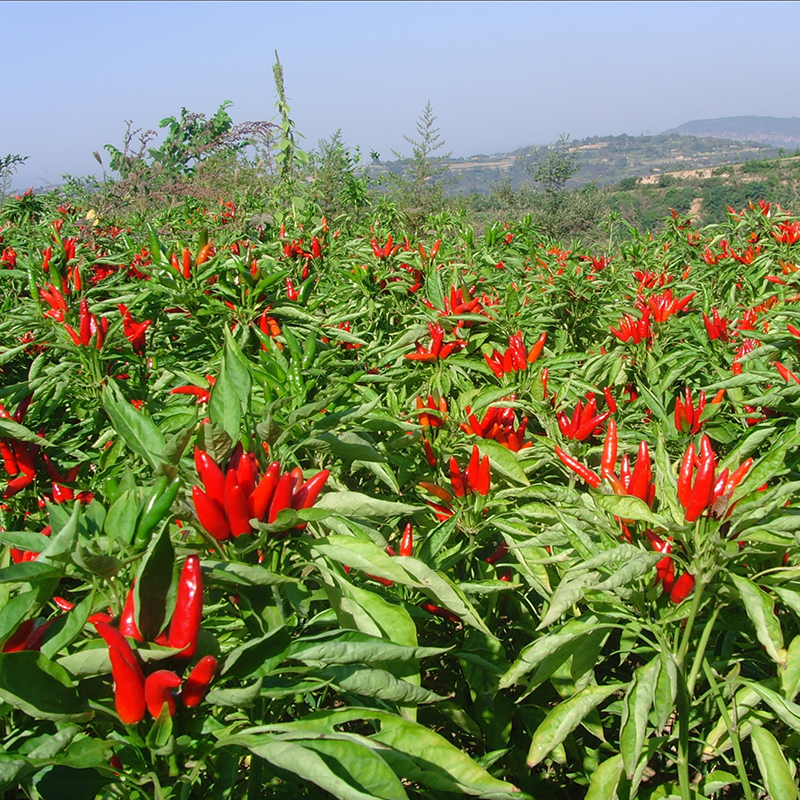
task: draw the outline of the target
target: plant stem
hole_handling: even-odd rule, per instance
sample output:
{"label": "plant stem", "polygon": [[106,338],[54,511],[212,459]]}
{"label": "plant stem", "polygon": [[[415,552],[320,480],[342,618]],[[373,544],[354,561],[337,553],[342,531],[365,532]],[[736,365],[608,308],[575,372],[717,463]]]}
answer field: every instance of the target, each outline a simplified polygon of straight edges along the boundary
{"label": "plant stem", "polygon": [[743,756],[737,730],[733,724],[713,673],[707,659],[703,658],[702,667],[711,689],[723,720],[727,728],[736,759],[736,765],[743,791],[747,800],[754,800],[747,773],[744,766]]}

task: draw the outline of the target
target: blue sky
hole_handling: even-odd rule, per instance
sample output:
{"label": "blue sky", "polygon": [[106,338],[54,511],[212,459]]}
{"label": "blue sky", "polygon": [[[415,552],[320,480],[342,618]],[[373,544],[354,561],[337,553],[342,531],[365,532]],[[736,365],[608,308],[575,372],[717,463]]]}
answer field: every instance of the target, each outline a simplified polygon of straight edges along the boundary
{"label": "blue sky", "polygon": [[402,134],[414,134],[417,118],[429,100],[448,148],[457,156],[496,152],[555,141],[562,132],[577,138],[595,135],[657,133],[692,119],[739,115],[800,116],[800,65],[794,41],[800,20],[800,4],[764,2],[713,3],[315,2],[46,2],[1,2],[0,12],[5,70],[0,152],[30,156],[14,181],[16,188],[60,182],[61,174],[85,175],[98,170],[91,153],[109,142],[120,146],[127,118],[139,127],[155,128],[163,117],[179,114],[181,106],[210,115],[226,99],[235,103],[229,111],[235,122],[275,117],[272,65],[276,48],[283,64],[292,115],[308,149],[340,128],[346,143],[391,158],[391,150],[408,151]]}

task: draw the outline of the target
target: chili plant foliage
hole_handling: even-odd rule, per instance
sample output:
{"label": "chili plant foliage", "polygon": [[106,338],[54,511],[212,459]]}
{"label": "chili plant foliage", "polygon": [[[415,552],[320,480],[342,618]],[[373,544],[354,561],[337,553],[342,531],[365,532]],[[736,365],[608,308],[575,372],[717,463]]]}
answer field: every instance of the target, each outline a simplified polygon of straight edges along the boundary
{"label": "chili plant foliage", "polygon": [[191,235],[174,235],[174,210],[139,227],[50,194],[2,208],[0,437],[3,559],[0,565],[0,716],[3,753],[0,788],[55,799],[68,782],[80,798],[429,797],[796,797],[800,726],[800,530],[798,297],[796,219],[767,202],[732,214],[726,224],[697,231],[678,216],[656,238],[631,232],[611,254],[545,240],[528,222],[418,241],[374,214],[363,225],[324,218],[310,201],[252,229],[237,199],[211,211],[186,206]]}

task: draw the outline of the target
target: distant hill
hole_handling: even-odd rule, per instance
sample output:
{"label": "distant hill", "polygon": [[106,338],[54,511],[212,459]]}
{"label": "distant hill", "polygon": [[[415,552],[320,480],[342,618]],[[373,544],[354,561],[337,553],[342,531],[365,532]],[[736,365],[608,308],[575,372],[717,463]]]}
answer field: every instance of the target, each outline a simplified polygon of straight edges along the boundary
{"label": "distant hill", "polygon": [[757,142],[779,148],[795,149],[800,147],[800,118],[780,118],[760,116],[738,116],[704,120],[694,120],[664,132],[664,135],[676,134],[687,136],[720,138],[735,141],[744,141]]}
{"label": "distant hill", "polygon": [[[689,136],[676,134],[592,137],[569,142],[569,149],[578,156],[579,170],[566,187],[574,189],[593,183],[602,186],[614,185],[627,178],[634,179],[682,170],[705,169],[730,164],[778,157],[777,148],[765,143],[726,140],[713,136]],[[551,146],[534,147],[530,146],[505,154],[481,155],[447,160],[448,178],[454,179],[446,193],[450,195],[487,195],[495,188],[505,185],[516,190],[532,180],[524,165]],[[367,173],[375,180],[387,172],[399,172],[403,166],[398,160],[367,164]]]}

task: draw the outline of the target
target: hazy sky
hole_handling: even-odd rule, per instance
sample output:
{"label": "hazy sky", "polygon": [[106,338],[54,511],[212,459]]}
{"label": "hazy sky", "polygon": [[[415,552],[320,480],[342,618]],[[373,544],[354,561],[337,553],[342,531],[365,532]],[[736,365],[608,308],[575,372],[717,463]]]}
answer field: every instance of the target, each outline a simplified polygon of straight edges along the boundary
{"label": "hazy sky", "polygon": [[60,182],[61,174],[86,175],[99,169],[91,154],[108,142],[120,146],[127,118],[144,128],[156,128],[163,117],[179,114],[181,106],[210,115],[226,99],[235,122],[274,118],[276,96],[271,72],[276,48],[282,61],[292,114],[308,150],[340,128],[346,143],[391,158],[391,150],[408,151],[402,134],[414,134],[418,116],[430,100],[448,148],[455,156],[502,152],[521,146],[554,142],[562,131],[577,139],[592,135],[658,133],[692,119],[741,115],[800,116],[800,65],[796,42],[800,4],[769,2],[593,2],[585,3],[517,2],[244,2],[0,2],[5,82],[0,109],[0,156],[13,152],[31,157],[13,182],[16,187]]}

